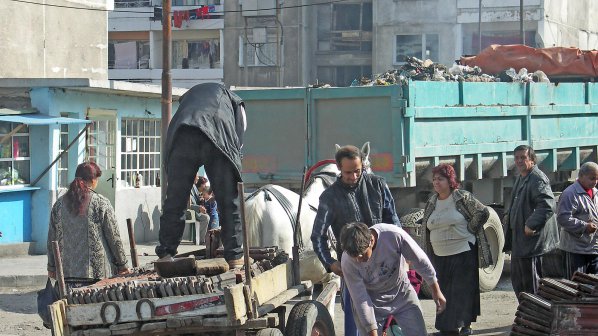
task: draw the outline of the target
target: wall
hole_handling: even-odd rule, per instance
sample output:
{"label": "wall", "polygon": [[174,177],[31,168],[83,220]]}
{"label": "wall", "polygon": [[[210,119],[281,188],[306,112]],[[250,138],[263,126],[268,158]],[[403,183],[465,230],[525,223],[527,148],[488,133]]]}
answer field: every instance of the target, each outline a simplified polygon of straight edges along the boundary
{"label": "wall", "polygon": [[[72,7],[80,7],[86,9],[71,9],[38,4],[4,1],[0,7],[0,15],[2,22],[0,29],[0,43],[3,51],[0,55],[0,78],[80,78],[107,79],[107,12],[101,9],[111,9],[113,0],[52,0],[50,4]],[[100,10],[84,10],[93,8]]]}
{"label": "wall", "polygon": [[594,19],[598,9],[598,2],[591,0],[545,0],[544,11],[545,16],[544,20],[539,27],[539,31],[542,36],[543,42],[545,47],[558,46],[578,46],[580,49],[589,50],[598,48],[598,22]]}
{"label": "wall", "polygon": [[[223,40],[224,48],[224,83],[228,86],[264,86],[268,87],[301,85],[301,65],[300,28],[300,21],[302,8],[284,8],[280,10],[279,22],[275,21],[275,16],[247,17],[247,28],[256,27],[267,27],[269,31],[281,31],[283,45],[279,48],[282,61],[279,66],[257,66],[243,67],[239,66],[239,38],[245,36],[245,18],[239,13],[227,13],[224,18],[224,36]],[[239,11],[241,8],[238,0],[224,2],[224,11]],[[283,7],[293,7],[301,4],[301,0],[287,0],[283,2]],[[279,25],[283,25],[282,32]]]}
{"label": "wall", "polygon": [[[85,92],[68,89],[52,88],[36,88],[31,90],[31,98],[32,106],[39,109],[41,113],[57,116],[62,112],[71,113],[70,117],[85,119],[87,108],[108,109],[113,109],[118,111],[117,130],[117,138],[120,138],[120,118],[160,118],[161,112],[160,98],[138,97],[114,93],[96,92]],[[159,220],[160,189],[155,187],[131,188],[116,188],[115,211],[123,243],[128,245],[126,219],[131,218],[134,223],[134,229],[137,241],[141,242],[151,240],[157,240],[157,224]],[[57,197],[57,171],[55,165],[39,182],[36,186],[43,188],[33,193],[31,210],[32,218],[32,239],[36,253],[46,253],[46,240],[51,208]],[[59,126],[38,126],[31,128],[30,138],[32,159],[31,170],[31,177],[37,177],[58,154],[59,134]],[[84,159],[85,155],[83,140],[76,151],[69,156],[69,165],[74,167]],[[120,162],[120,140],[117,140],[117,170]],[[173,113],[178,108],[178,103],[173,103]],[[152,115],[145,114],[145,110],[150,111]]]}

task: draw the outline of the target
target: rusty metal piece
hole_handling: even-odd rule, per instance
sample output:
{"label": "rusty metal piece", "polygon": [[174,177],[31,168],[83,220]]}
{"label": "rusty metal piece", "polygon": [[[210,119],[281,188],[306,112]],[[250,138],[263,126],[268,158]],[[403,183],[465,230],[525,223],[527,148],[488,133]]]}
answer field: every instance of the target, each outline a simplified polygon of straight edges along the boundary
{"label": "rusty metal piece", "polygon": [[520,297],[522,301],[526,301],[531,303],[549,312],[550,312],[551,308],[551,304],[547,301],[536,295],[524,292],[520,292]]}
{"label": "rusty metal piece", "polygon": [[173,284],[171,282],[167,282],[166,284],[165,282],[165,288],[168,296],[175,296],[175,294],[173,288]]}
{"label": "rusty metal piece", "polygon": [[[522,301],[519,305],[519,309],[526,312],[526,313],[542,318],[547,319],[551,319],[552,317],[552,312],[544,309],[528,301]],[[523,310],[524,309],[522,308],[525,308],[529,311]]]}
{"label": "rusty metal piece", "polygon": [[524,326],[514,324],[512,327],[512,330],[519,333],[523,335],[534,336],[546,336],[546,333],[534,330]]}
{"label": "rusty metal piece", "polygon": [[567,300],[568,299],[563,298],[548,292],[544,289],[540,288],[537,293],[540,296],[545,299],[555,302]]}
{"label": "rusty metal piece", "polygon": [[118,301],[124,301],[126,300],[124,295],[123,292],[123,286],[116,286],[115,291],[116,296]]}
{"label": "rusty metal piece", "polygon": [[534,322],[520,317],[516,317],[514,321],[518,324],[527,327],[527,328],[548,334],[550,333],[550,328],[546,327]]}
{"label": "rusty metal piece", "polygon": [[551,321],[528,314],[521,310],[517,310],[519,311],[516,311],[515,315],[526,320],[539,324],[545,327],[550,328]]}
{"label": "rusty metal piece", "polygon": [[201,283],[200,281],[196,281],[194,285],[195,287],[195,291],[198,293],[196,294],[201,294],[205,293],[203,291],[203,286],[202,288],[203,280]]}
{"label": "rusty metal piece", "polygon": [[159,285],[159,287],[160,293],[162,297],[167,297],[169,296],[166,290],[166,282],[161,282]]}
{"label": "rusty metal piece", "polygon": [[545,278],[543,278],[539,280],[541,284],[565,294],[570,297],[580,297],[581,293],[576,289],[566,285],[560,282],[553,279]]}

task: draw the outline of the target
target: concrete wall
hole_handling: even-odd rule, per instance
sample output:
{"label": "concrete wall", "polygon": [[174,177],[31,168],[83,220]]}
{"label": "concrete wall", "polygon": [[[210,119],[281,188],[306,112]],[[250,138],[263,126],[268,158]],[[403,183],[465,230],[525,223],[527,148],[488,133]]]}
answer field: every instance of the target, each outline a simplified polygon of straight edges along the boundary
{"label": "concrete wall", "polygon": [[[246,86],[263,86],[268,87],[301,85],[302,53],[300,38],[301,22],[301,8],[286,8],[280,11],[278,23],[275,16],[246,17],[247,21],[239,12],[226,13],[224,20],[224,81],[225,85]],[[269,36],[275,36],[278,29],[279,43],[282,37],[282,46],[279,45],[281,60],[278,66],[253,66],[243,67],[239,66],[239,59],[240,39],[245,37],[246,27],[249,31],[253,27],[266,27]],[[240,11],[241,7],[238,0],[224,2],[224,11]],[[291,7],[300,4],[302,0],[285,0],[284,7]]]}
{"label": "concrete wall", "polygon": [[[0,55],[0,78],[78,78],[107,79],[107,11],[63,8],[37,4],[3,1],[0,7],[0,15],[2,22],[0,29],[0,44],[2,48]],[[52,0],[51,4],[70,7],[105,9],[111,9],[113,0]]]}
{"label": "concrete wall", "polygon": [[[53,88],[36,88],[31,91],[31,104],[42,113],[54,116],[59,116],[61,112],[69,112],[71,117],[84,119],[88,108],[101,109],[112,109],[118,112],[117,126],[117,139],[120,137],[120,122],[122,118],[160,118],[160,98],[138,97],[98,92],[86,92],[67,89]],[[155,187],[129,188],[120,187],[118,183],[115,198],[115,211],[121,234],[124,243],[128,245],[126,219],[130,217],[133,221],[136,239],[140,242],[156,240],[159,220],[160,189]],[[36,253],[46,253],[46,240],[51,208],[57,198],[65,189],[57,190],[57,170],[55,166],[35,185],[42,188],[33,193],[32,202],[32,239]],[[59,138],[59,126],[31,126],[30,137],[31,159],[31,176],[36,177],[49,165],[58,154]],[[69,166],[74,167],[84,159],[85,155],[84,143],[82,140],[69,157]],[[117,140],[117,169],[120,161],[120,140]],[[82,126],[76,127],[72,132],[78,133]],[[178,108],[178,103],[173,103],[173,112]],[[152,115],[146,115],[145,110],[152,112]],[[69,174],[74,174],[74,168]],[[121,172],[117,170],[118,178]]]}
{"label": "concrete wall", "polygon": [[596,22],[595,17],[598,10],[598,2],[591,0],[545,0],[544,9],[544,19],[539,26],[539,30],[545,47],[558,46],[575,46],[585,50],[598,49],[598,22]]}

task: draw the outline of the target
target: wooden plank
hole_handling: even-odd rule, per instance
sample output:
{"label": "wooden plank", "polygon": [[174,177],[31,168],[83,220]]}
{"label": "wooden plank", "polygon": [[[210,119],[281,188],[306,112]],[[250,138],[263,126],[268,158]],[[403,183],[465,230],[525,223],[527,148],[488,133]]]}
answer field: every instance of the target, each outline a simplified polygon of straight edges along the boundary
{"label": "wooden plank", "polygon": [[[150,298],[133,301],[114,301],[94,304],[72,305],[66,306],[66,316],[67,324],[71,326],[77,326],[121,323],[139,321],[149,321],[163,319],[166,317],[155,316],[155,310],[160,306],[173,304],[208,298],[218,297],[222,303],[225,299],[222,293],[215,294],[204,294],[181,296],[162,298]],[[215,305],[209,304],[207,305],[198,307],[191,312],[195,315],[209,314],[218,315],[223,315],[227,313],[226,304],[221,304]]]}
{"label": "wooden plank", "polygon": [[52,328],[55,336],[61,336],[69,334],[67,328],[67,323],[65,323],[65,310],[66,300],[63,299],[55,302],[51,305],[49,305],[49,309],[51,314],[52,320]]}
{"label": "wooden plank", "polygon": [[245,304],[245,300],[243,292],[243,288],[244,284],[238,284],[233,286],[225,288],[224,291],[225,302],[227,310],[227,314],[230,320],[233,321],[238,320],[247,316],[247,308]]}
{"label": "wooden plank", "polygon": [[140,331],[141,332],[151,332],[156,331],[154,332],[163,331],[165,332],[167,328],[167,325],[165,321],[161,321],[159,322],[153,322],[145,323],[141,326]]}
{"label": "wooden plank", "polygon": [[299,294],[305,291],[311,287],[311,281],[307,281],[299,285],[294,286],[285,291],[258,307],[258,316],[262,316],[268,313],[274,309],[288,301]]}
{"label": "wooden plank", "polygon": [[260,306],[293,286],[293,277],[290,259],[286,263],[282,264],[255,277],[252,282],[252,287],[258,306]]}

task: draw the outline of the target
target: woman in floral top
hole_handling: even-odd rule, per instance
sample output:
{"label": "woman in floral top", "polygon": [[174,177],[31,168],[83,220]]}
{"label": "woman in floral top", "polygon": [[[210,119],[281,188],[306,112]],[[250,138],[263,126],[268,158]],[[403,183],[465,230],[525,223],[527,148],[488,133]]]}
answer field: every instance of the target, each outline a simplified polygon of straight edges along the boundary
{"label": "woman in floral top", "polygon": [[56,272],[52,241],[58,241],[61,253],[64,277],[69,287],[76,287],[93,283],[117,273],[121,274],[128,273],[127,261],[113,209],[108,199],[94,191],[101,175],[101,169],[93,162],[83,162],[77,168],[75,178],[72,182],[66,194],[60,197],[54,205],[52,209],[48,235],[48,277],[55,278]]}

